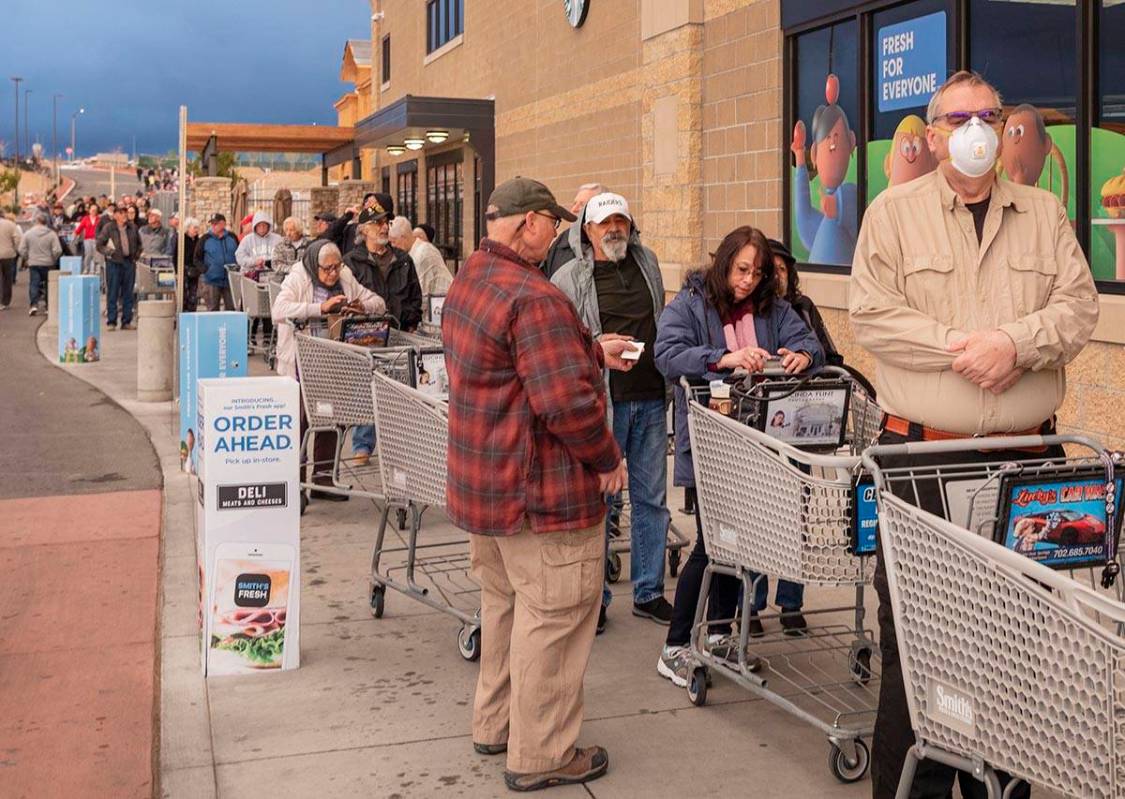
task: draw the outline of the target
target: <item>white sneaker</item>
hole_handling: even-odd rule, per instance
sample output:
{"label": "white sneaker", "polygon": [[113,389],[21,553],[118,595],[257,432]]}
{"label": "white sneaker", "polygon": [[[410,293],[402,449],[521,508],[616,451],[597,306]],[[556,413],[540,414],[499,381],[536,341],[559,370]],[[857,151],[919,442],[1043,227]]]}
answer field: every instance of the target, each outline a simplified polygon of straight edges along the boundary
{"label": "white sneaker", "polygon": [[37,306],[32,306],[29,310],[28,314],[29,316],[33,316],[37,315],[38,311],[38,310]]}
{"label": "white sneaker", "polygon": [[7,305],[0,305],[0,311],[5,310],[6,310],[10,307]]}
{"label": "white sneaker", "polygon": [[691,664],[689,650],[685,646],[671,647],[665,646],[658,661],[657,668],[658,673],[679,687],[686,688]]}

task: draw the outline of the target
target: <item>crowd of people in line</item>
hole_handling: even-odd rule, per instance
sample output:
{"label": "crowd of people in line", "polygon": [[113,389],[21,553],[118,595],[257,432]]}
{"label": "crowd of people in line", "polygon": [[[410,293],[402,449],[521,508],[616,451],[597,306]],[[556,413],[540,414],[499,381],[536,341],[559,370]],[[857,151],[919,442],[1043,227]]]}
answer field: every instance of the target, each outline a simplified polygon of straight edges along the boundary
{"label": "crowd of people in line", "polygon": [[[759,373],[775,357],[790,375],[842,360],[812,300],[802,294],[794,257],[780,241],[744,225],[725,235],[705,267],[690,273],[667,305],[657,255],[643,244],[625,198],[595,183],[583,186],[570,209],[560,206],[545,184],[517,177],[498,186],[487,201],[487,236],[459,271],[442,305],[442,330],[449,384],[447,515],[469,534],[472,574],[481,587],[482,652],[472,722],[474,750],[483,755],[507,754],[506,785],[517,792],[589,781],[606,773],[609,758],[602,746],[577,746],[583,713],[583,679],[595,636],[607,627],[606,547],[618,494],[627,487],[632,508],[631,545],[632,613],[669,626],[655,670],[676,685],[686,686],[693,661],[688,647],[708,556],[696,503],[697,542],[679,578],[672,604],[664,597],[663,567],[669,516],[666,492],[666,394],[674,386],[675,439],[672,484],[691,490],[696,485],[682,379],[723,381],[738,369]],[[975,73],[959,72],[935,93],[927,113],[927,143],[939,168],[881,194],[869,207],[858,236],[848,311],[857,342],[876,359],[878,400],[884,412],[880,444],[1053,432],[1065,389],[1065,367],[1087,343],[1098,320],[1098,298],[1088,264],[1056,196],[996,176],[1003,108],[997,90]],[[884,561],[878,556],[875,573],[882,672],[872,755],[872,792],[879,799],[896,796],[903,772],[914,780],[911,796],[944,799],[958,782],[964,797],[984,796],[987,788],[972,775],[930,759],[904,770],[913,740]],[[751,603],[747,654],[731,631],[741,581],[716,575],[711,584],[700,642],[714,657],[766,668],[750,651],[769,623],[786,636],[807,635],[802,584],[779,580],[772,600],[780,612],[759,618],[769,599],[764,579]],[[308,261],[310,287],[327,278],[343,284],[340,301],[383,305],[379,295],[361,294],[335,250],[325,246]],[[1062,457],[1061,448],[980,452],[980,460]],[[943,513],[940,487],[916,497],[924,511]],[[999,773],[1007,797],[1028,797],[1031,788]],[[966,453],[927,455],[923,466],[959,462]],[[327,313],[331,303],[305,305],[309,314]],[[908,454],[887,468],[912,466],[918,458]]]}

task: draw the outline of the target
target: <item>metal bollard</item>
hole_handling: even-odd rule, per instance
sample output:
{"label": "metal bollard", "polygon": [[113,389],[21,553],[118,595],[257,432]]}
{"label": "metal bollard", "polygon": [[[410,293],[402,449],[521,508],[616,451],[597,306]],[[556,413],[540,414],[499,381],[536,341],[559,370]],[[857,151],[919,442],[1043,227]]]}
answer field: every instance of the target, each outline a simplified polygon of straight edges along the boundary
{"label": "metal bollard", "polygon": [[57,327],[58,323],[58,310],[59,280],[63,273],[57,269],[53,269],[48,272],[47,300],[48,310],[47,324],[53,326]]}
{"label": "metal bollard", "polygon": [[137,386],[138,400],[145,402],[159,402],[171,400],[172,394],[175,300],[147,300],[137,303],[138,328],[137,333],[138,348],[137,353]]}

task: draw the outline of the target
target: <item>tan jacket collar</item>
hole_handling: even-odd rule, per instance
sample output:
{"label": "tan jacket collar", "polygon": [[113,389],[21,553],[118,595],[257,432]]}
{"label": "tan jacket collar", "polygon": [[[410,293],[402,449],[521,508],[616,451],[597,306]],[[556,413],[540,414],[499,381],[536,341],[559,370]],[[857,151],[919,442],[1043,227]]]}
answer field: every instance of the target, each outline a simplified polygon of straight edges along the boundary
{"label": "tan jacket collar", "polygon": [[[1024,203],[1019,201],[1012,191],[1010,181],[995,176],[991,197],[998,202],[1001,208],[1011,207],[1017,212],[1021,213],[1027,210]],[[939,167],[931,175],[939,193],[942,207],[953,211],[960,199],[948,182],[942,171]]]}

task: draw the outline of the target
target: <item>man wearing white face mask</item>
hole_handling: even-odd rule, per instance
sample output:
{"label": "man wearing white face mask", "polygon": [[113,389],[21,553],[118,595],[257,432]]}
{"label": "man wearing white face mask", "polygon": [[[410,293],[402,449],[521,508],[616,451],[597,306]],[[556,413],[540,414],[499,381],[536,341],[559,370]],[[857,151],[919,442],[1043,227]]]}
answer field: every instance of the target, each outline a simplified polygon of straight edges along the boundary
{"label": "man wearing white face mask", "polygon": [[[974,72],[957,72],[933,95],[927,113],[927,144],[940,165],[934,172],[883,192],[867,210],[857,243],[850,290],[850,313],[856,340],[877,359],[877,395],[885,414],[882,444],[1054,432],[1054,417],[1065,396],[1065,364],[1077,356],[1094,330],[1098,317],[1098,299],[1091,273],[1062,205],[1052,193],[996,178],[1003,110],[998,92]],[[879,557],[874,582],[878,594],[882,677],[871,768],[874,797],[894,797],[900,776],[914,740],[909,719],[884,563]],[[950,796],[957,771],[931,760],[917,763],[910,795],[913,799]],[[884,468],[961,463],[975,459],[961,452],[955,454],[885,458]],[[1033,451],[1009,450],[974,454],[979,462],[1062,456],[1061,448]],[[942,487],[931,481],[919,485],[918,506],[943,516]],[[959,783],[964,797],[986,796],[983,784],[962,772]],[[1012,797],[1029,796],[1026,784],[1011,792]]]}

